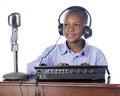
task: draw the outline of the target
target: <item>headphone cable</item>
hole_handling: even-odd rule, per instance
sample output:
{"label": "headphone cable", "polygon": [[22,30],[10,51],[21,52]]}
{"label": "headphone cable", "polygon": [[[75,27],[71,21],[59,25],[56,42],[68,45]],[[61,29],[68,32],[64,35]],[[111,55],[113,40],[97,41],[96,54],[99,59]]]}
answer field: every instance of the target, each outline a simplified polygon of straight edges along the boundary
{"label": "headphone cable", "polygon": [[[47,54],[43,57],[41,57],[41,60],[39,65],[41,66],[42,64],[43,59],[47,57],[51,51],[55,48],[58,42],[61,37],[61,35],[57,40],[53,47],[52,46],[51,50],[49,50]],[[42,65],[45,66],[45,64]]]}

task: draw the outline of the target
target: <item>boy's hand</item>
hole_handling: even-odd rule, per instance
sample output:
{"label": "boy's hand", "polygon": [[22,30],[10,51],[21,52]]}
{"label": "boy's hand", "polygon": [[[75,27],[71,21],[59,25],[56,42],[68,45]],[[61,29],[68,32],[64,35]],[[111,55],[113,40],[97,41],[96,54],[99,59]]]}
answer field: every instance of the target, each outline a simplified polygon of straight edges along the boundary
{"label": "boy's hand", "polygon": [[69,64],[65,63],[60,63],[55,66],[69,66]]}
{"label": "boy's hand", "polygon": [[91,65],[87,63],[84,63],[80,64],[80,66],[89,66]]}

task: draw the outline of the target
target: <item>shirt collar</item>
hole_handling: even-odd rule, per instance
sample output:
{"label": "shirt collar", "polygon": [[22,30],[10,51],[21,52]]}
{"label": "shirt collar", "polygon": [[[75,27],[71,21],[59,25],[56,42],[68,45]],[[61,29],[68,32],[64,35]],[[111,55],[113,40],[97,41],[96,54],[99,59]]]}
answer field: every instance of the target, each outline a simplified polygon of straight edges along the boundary
{"label": "shirt collar", "polygon": [[69,48],[67,46],[66,42],[64,42],[61,54],[63,55],[67,53],[68,52],[70,52]]}
{"label": "shirt collar", "polygon": [[83,56],[87,54],[87,50],[89,49],[87,49],[89,45],[87,44],[89,43],[85,42],[85,45],[82,51],[81,52],[82,57]]}
{"label": "shirt collar", "polygon": [[[61,55],[63,55],[67,53],[67,52],[71,52],[67,46],[66,42],[64,42],[63,47],[61,53]],[[87,42],[85,40],[85,45],[82,51],[80,52],[81,56],[83,56],[87,54],[87,50],[88,46],[89,46]]]}

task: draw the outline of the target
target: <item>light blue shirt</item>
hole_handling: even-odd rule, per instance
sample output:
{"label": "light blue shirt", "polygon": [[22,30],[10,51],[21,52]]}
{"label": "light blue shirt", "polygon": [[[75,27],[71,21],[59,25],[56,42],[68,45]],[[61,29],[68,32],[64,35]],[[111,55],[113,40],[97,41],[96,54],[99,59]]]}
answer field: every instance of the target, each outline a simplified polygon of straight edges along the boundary
{"label": "light blue shirt", "polygon": [[50,46],[46,48],[42,54],[43,55],[41,55],[35,60],[31,62],[27,65],[27,73],[31,75],[35,75],[36,71],[34,68],[36,66],[38,66],[43,63],[48,65],[49,66],[54,66],[60,63],[66,63],[70,65],[79,65],[83,63],[89,63],[91,65],[108,65],[105,56],[101,50],[95,47],[90,45],[87,43],[85,43],[85,46],[83,50],[79,53],[75,53],[70,50],[67,46],[66,42],[63,44],[58,44],[55,46]]}

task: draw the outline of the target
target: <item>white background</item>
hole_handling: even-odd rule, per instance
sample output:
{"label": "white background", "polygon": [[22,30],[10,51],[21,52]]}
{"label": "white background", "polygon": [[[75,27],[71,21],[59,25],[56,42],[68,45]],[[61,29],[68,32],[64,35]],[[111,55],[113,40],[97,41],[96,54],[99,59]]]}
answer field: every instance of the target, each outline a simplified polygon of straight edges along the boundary
{"label": "white background", "polygon": [[[120,8],[119,4],[119,0],[1,0],[0,3],[0,80],[2,80],[2,76],[7,73],[13,72],[14,70],[14,65],[13,61],[14,61],[13,53],[11,50],[10,38],[12,34],[12,27],[8,25],[8,15],[9,15],[14,12],[17,12],[21,14],[21,25],[18,29],[18,42],[19,46],[18,55],[18,60],[19,72],[25,72],[26,74],[26,68],[27,64],[39,56],[46,47],[55,43],[59,36],[58,29],[58,17],[61,12],[65,9],[70,6],[76,5],[85,7],[90,13],[92,17],[92,25],[91,27],[93,31],[93,35],[91,38],[87,39],[87,42],[101,49],[106,56],[107,60],[109,64],[109,69],[111,73],[111,76],[114,77],[113,83],[118,82],[119,84],[120,80],[120,58],[119,60],[120,48],[119,43],[120,39],[119,37],[120,29],[119,25],[120,19],[120,14],[119,10]],[[59,41],[58,43],[64,42],[65,38],[63,36]]]}

